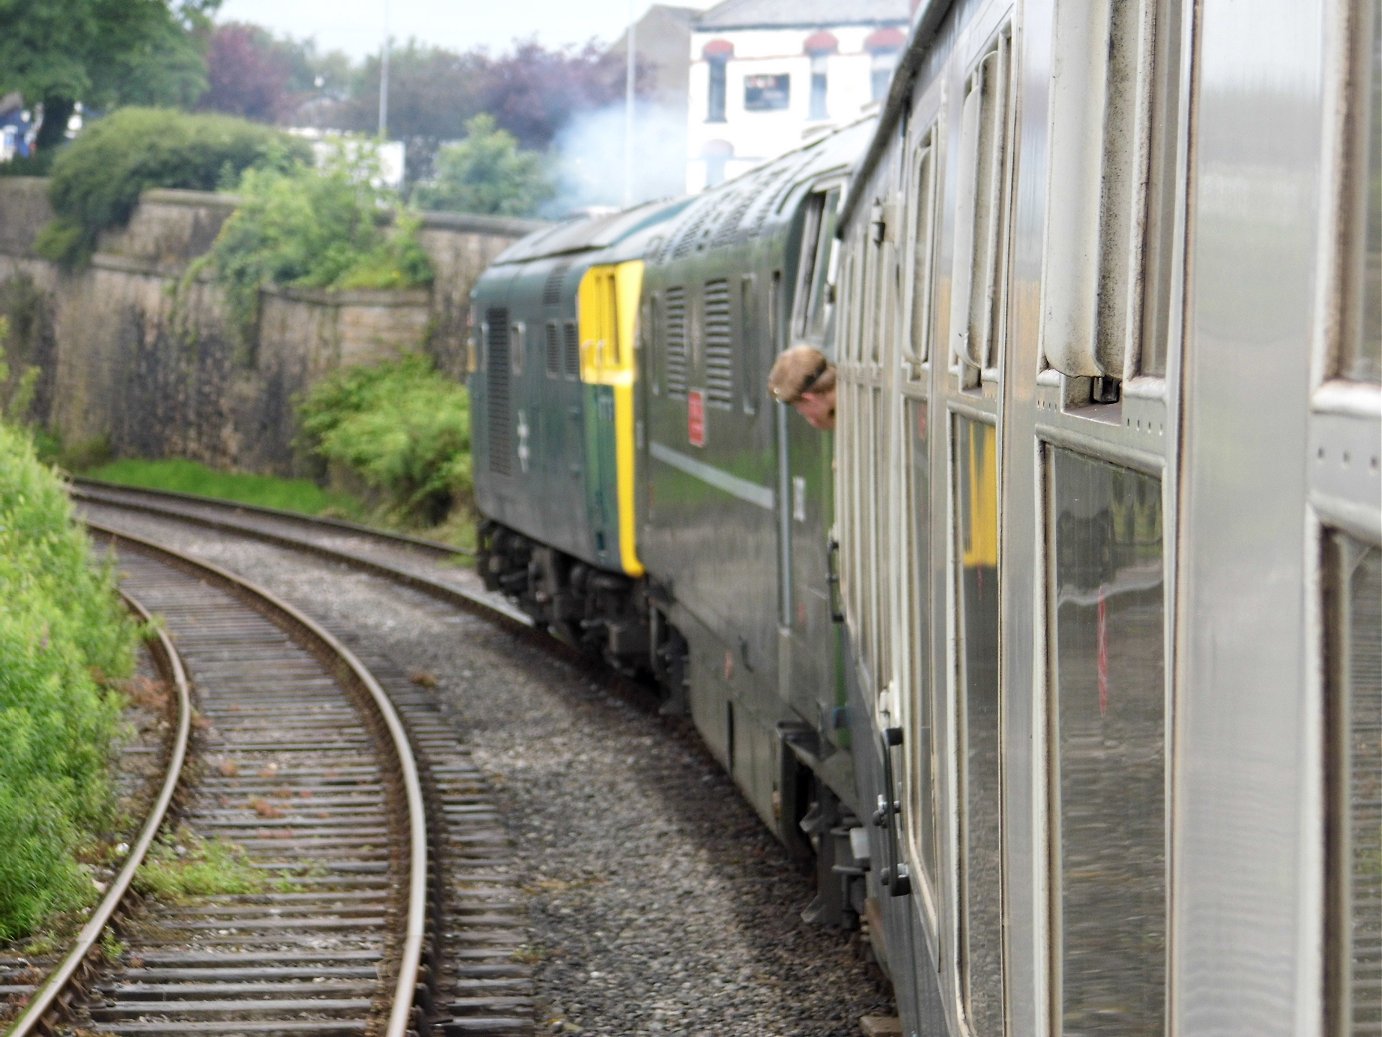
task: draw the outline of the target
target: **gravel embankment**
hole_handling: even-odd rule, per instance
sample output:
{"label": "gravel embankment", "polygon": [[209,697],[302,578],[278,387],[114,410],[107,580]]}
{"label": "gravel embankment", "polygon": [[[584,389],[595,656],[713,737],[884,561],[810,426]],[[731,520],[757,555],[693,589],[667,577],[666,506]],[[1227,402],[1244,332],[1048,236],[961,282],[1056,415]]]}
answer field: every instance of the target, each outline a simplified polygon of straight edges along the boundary
{"label": "gravel embankment", "polygon": [[571,667],[520,647],[512,637],[468,616],[439,617],[435,605],[372,579],[253,545],[223,545],[195,533],[175,535],[160,525],[158,535],[268,586],[361,647],[383,654],[436,687],[459,737],[488,776],[513,838],[516,868],[530,915],[531,935],[523,956],[534,964],[537,1032],[624,1037],[667,1034],[713,1037],[853,1037],[862,1015],[892,1015],[891,997],[855,936],[807,925],[797,915],[811,898],[811,887],[687,731],[644,707],[603,691]]}

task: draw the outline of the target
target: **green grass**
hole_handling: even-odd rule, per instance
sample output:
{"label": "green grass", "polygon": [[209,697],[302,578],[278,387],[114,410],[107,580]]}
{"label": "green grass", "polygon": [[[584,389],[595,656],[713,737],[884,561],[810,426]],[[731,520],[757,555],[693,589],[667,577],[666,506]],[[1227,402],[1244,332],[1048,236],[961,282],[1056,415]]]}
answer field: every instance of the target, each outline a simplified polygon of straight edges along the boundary
{"label": "green grass", "polygon": [[345,494],[328,492],[307,479],[287,479],[243,473],[219,472],[197,462],[182,460],[149,460],[127,459],[105,463],[76,473],[84,477],[122,485],[189,494],[288,511],[315,517],[341,518],[374,526],[381,529],[422,535],[465,551],[473,551],[476,545],[475,518],[468,508],[457,508],[439,525],[420,528],[416,522],[401,522],[396,508],[372,508],[358,499]]}
{"label": "green grass", "polygon": [[359,521],[366,511],[360,501],[343,494],[327,492],[307,479],[287,479],[244,473],[219,472],[197,462],[176,459],[155,461],[134,459],[126,459],[107,463],[80,474],[89,478],[125,485],[190,494],[295,512],[311,516],[341,517]]}
{"label": "green grass", "polygon": [[231,894],[253,894],[263,892],[268,884],[265,873],[253,865],[243,850],[230,842],[203,839],[187,831],[179,831],[156,842],[135,878],[135,884],[142,891],[173,902],[184,902],[195,897]]}

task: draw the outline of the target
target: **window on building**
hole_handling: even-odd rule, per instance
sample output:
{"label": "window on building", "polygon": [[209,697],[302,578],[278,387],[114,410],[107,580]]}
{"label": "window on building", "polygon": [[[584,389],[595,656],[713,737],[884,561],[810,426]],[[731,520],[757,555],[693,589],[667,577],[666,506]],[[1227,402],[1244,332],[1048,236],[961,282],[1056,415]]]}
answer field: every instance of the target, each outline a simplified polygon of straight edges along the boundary
{"label": "window on building", "polygon": [[815,120],[823,120],[828,118],[827,97],[827,57],[822,54],[812,56],[811,61],[810,99],[809,118]]}
{"label": "window on building", "polygon": [[864,44],[865,50],[871,55],[871,96],[874,101],[882,100],[886,95],[906,37],[901,30],[893,27],[888,27],[877,30],[869,35]]}
{"label": "window on building", "polygon": [[725,140],[713,140],[706,143],[703,149],[702,154],[705,163],[707,187],[722,183],[726,178],[726,170],[728,161],[733,155],[733,147]]}
{"label": "window on building", "polygon": [[707,122],[726,122],[726,70],[727,60],[723,57],[714,57],[709,59],[708,115]]}
{"label": "window on building", "polygon": [[810,91],[809,118],[813,120],[823,120],[829,118],[827,101],[828,89],[828,61],[830,56],[838,52],[838,41],[832,33],[820,29],[806,39],[803,49],[810,61]]}
{"label": "window on building", "polygon": [[877,102],[885,99],[898,58],[898,52],[892,51],[880,52],[872,54],[871,71],[871,98]]}
{"label": "window on building", "polygon": [[762,74],[746,76],[744,82],[744,108],[749,111],[763,111],[787,109],[790,97],[789,89],[790,81],[789,74],[783,74]]}

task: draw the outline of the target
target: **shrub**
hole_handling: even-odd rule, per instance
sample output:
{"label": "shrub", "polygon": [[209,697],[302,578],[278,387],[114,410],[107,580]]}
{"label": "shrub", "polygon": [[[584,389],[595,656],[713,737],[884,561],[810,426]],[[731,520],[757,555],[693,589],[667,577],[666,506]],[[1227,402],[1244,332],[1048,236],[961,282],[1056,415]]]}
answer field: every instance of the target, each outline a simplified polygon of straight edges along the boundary
{"label": "shrub", "polygon": [[70,265],[84,261],[95,248],[100,231],[127,223],[144,189],[155,187],[213,190],[240,175],[245,169],[260,165],[280,165],[310,157],[309,146],[272,128],[224,115],[190,114],[169,109],[132,107],[120,109],[88,126],[77,139],[62,148],[53,162],[49,196],[57,217],[40,235],[35,247],[47,258]]}
{"label": "shrub", "polygon": [[298,413],[304,444],[313,454],[346,467],[381,497],[394,519],[412,518],[414,526],[430,526],[442,521],[454,506],[468,503],[472,494],[468,397],[463,387],[435,371],[427,356],[412,355],[382,365],[345,367],[317,384],[299,404]]}
{"label": "shrub", "polygon": [[556,194],[555,187],[543,154],[520,149],[512,135],[498,128],[493,116],[482,114],[474,117],[466,123],[467,137],[460,142],[442,147],[436,156],[434,179],[417,185],[412,200],[420,209],[517,216],[531,215]]}
{"label": "shrub", "polygon": [[257,319],[260,287],[270,285],[339,289],[395,289],[427,285],[432,279],[431,263],[417,240],[418,221],[401,210],[395,197],[372,181],[378,173],[377,160],[369,151],[339,149],[320,169],[299,163],[287,168],[247,169],[239,185],[240,206],[224,225],[204,263],[193,266],[192,274],[209,265],[216,281],[226,289],[232,320],[247,340]]}
{"label": "shrub", "polygon": [[94,889],[77,859],[90,834],[108,819],[112,801],[106,768],[122,705],[106,682],[132,672],[136,629],[115,599],[113,569],[92,567],[85,537],[73,522],[70,504],[58,477],[37,462],[27,437],[0,423],[0,601],[0,723],[0,911],[0,939],[24,934],[50,914],[89,902]]}

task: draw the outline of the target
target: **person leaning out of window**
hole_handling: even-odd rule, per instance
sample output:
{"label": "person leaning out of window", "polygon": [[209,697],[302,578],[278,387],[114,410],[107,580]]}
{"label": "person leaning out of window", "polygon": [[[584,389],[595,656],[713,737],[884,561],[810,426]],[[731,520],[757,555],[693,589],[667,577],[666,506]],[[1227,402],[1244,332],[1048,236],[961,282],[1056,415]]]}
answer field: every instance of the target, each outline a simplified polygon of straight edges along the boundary
{"label": "person leaning out of window", "polygon": [[836,420],[836,368],[821,351],[809,345],[799,344],[784,350],[775,360],[768,378],[768,390],[778,402],[791,406],[816,429],[830,431],[834,429]]}

